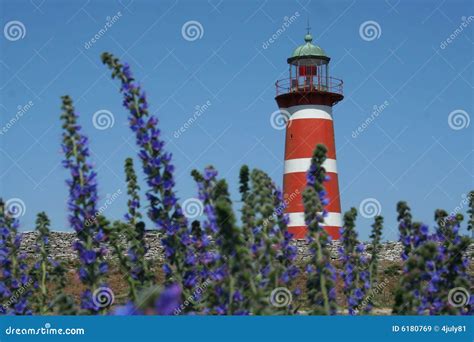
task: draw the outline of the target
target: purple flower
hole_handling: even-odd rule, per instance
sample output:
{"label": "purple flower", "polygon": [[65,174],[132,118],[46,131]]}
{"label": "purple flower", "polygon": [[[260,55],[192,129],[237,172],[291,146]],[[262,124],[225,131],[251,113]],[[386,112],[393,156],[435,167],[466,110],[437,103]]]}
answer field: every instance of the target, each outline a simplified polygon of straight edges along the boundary
{"label": "purple flower", "polygon": [[164,264],[163,266],[163,270],[166,276],[167,276],[171,275],[172,271],[168,264]]}
{"label": "purple flower", "polygon": [[129,302],[122,306],[120,306],[114,310],[113,315],[120,316],[140,315],[144,314],[143,313],[143,311],[138,309],[132,302]]}
{"label": "purple flower", "polygon": [[121,82],[120,90],[123,94],[124,100],[122,105],[130,111],[129,122],[130,127],[136,136],[136,142],[140,150],[139,155],[148,184],[147,197],[150,202],[148,215],[158,229],[163,233],[162,244],[167,247],[167,261],[169,265],[167,272],[172,272],[175,278],[180,278],[185,272],[179,260],[186,252],[186,246],[182,244],[180,238],[186,234],[187,221],[182,212],[173,189],[174,185],[173,173],[174,167],[171,163],[171,155],[164,150],[164,144],[160,136],[160,131],[157,127],[158,119],[149,113],[146,95],[140,86],[136,84],[131,72],[130,68],[127,64],[121,65],[117,59],[108,53],[103,53],[102,58],[103,63],[113,70],[113,78],[117,77]]}
{"label": "purple flower", "polygon": [[97,256],[96,252],[92,250],[88,250],[84,252],[81,258],[85,263],[87,265],[93,264],[96,260],[96,256]]}
{"label": "purple flower", "polygon": [[182,292],[181,288],[178,284],[173,284],[165,289],[161,294],[155,303],[156,312],[160,315],[172,315],[176,308],[178,308],[181,303],[182,297],[181,299]]}
{"label": "purple flower", "polygon": [[88,275],[87,270],[85,268],[81,267],[80,266],[79,272],[79,276],[82,282],[83,280],[83,282],[87,279]]}
{"label": "purple flower", "polygon": [[[341,240],[342,246],[340,252],[343,265],[341,275],[344,282],[343,289],[348,305],[348,309],[351,314],[357,314],[357,306],[360,306],[367,290],[371,287],[367,260],[362,254],[365,249],[363,244],[358,242],[357,238],[357,234],[355,230],[355,223],[357,212],[355,208],[353,208],[344,214],[344,228],[342,231]],[[368,309],[365,305],[364,309],[367,311]]]}
{"label": "purple flower", "polygon": [[102,262],[99,266],[99,272],[103,274],[107,273],[108,271],[108,264],[106,262]]}
{"label": "purple flower", "polygon": [[[5,302],[9,301],[12,294],[17,294],[17,290],[24,284],[27,284],[30,280],[25,262],[25,257],[20,252],[21,234],[18,233],[19,221],[15,218],[11,216],[11,213],[6,210],[4,203],[0,198],[0,275],[0,300],[4,299]],[[32,314],[28,307],[29,298],[32,292],[27,287],[21,296],[15,304],[6,308],[0,305],[1,311],[8,314],[25,315]]]}
{"label": "purple flower", "polygon": [[100,264],[105,253],[101,244],[105,237],[102,228],[99,224],[99,220],[96,216],[97,210],[97,191],[96,174],[88,160],[89,155],[88,140],[81,132],[81,128],[77,123],[78,116],[75,112],[72,100],[67,96],[62,96],[62,106],[63,112],[61,116],[63,123],[63,151],[65,155],[64,166],[70,171],[71,177],[67,182],[69,189],[68,207],[70,212],[69,217],[70,224],[76,231],[79,239],[74,243],[74,247],[78,252],[81,261],[87,268],[87,277],[84,270],[79,269],[80,277],[86,287],[82,297],[82,307],[93,312],[99,310],[91,301],[90,291],[101,285],[104,267]]}
{"label": "purple flower", "polygon": [[235,291],[233,296],[233,300],[237,302],[240,302],[244,300],[244,298],[242,294],[238,289],[237,291]]}

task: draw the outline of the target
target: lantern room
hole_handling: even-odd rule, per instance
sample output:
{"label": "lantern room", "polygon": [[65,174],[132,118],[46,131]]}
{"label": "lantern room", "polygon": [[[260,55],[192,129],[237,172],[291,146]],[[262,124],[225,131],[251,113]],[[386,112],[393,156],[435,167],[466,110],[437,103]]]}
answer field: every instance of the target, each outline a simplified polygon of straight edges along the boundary
{"label": "lantern room", "polygon": [[314,44],[312,35],[308,32],[304,38],[305,44],[297,47],[290,58],[286,59],[289,65],[289,78],[278,81],[276,85],[277,91],[277,96],[287,93],[302,92],[326,92],[340,95],[340,98],[334,102],[338,102],[342,97],[342,80],[330,77],[329,68],[329,63],[330,59],[322,48]]}

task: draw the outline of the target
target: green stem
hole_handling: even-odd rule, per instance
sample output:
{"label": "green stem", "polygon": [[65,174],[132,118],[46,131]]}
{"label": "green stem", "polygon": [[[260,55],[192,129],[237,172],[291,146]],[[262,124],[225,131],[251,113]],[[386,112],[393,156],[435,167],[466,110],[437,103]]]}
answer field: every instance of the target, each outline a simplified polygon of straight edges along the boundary
{"label": "green stem", "polygon": [[[324,274],[324,270],[321,270],[320,283],[322,293],[324,302],[324,308],[326,312],[327,315],[330,315],[330,311],[329,300],[327,291],[326,286],[326,280]],[[320,233],[317,233],[316,236],[315,241],[317,245],[317,261],[320,266],[323,264],[323,260],[322,249],[321,244],[319,239]]]}

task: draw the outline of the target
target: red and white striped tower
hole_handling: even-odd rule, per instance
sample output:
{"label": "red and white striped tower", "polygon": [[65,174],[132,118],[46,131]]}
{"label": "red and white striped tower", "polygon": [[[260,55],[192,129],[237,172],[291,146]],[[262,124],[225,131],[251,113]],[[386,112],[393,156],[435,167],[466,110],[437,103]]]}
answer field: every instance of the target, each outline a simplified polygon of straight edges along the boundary
{"label": "red and white striped tower", "polygon": [[328,194],[329,204],[325,207],[329,213],[324,222],[325,229],[333,239],[339,239],[339,230],[342,224],[336,157],[333,121],[332,106],[343,99],[342,90],[342,81],[329,76],[329,63],[330,59],[321,48],[312,43],[312,36],[308,33],[305,37],[305,44],[298,47],[287,61],[289,65],[289,79],[280,80],[276,83],[277,93],[276,100],[282,114],[287,116],[284,175],[284,195],[288,205],[286,211],[289,215],[289,230],[297,240],[305,237],[307,230],[304,219],[304,208],[302,198],[303,191],[306,186],[306,173],[309,168],[312,155],[317,144],[323,144],[328,148],[327,159],[324,166],[330,179],[324,184]]}

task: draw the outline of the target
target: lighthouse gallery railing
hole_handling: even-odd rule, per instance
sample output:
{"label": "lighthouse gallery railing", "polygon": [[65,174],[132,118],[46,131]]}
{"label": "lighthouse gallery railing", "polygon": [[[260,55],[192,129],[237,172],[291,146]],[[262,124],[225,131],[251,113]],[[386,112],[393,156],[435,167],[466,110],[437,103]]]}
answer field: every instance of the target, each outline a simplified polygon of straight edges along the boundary
{"label": "lighthouse gallery railing", "polygon": [[301,76],[297,78],[289,78],[276,81],[276,90],[277,96],[283,94],[294,92],[309,92],[314,91],[329,92],[343,95],[343,81],[339,79],[331,77],[305,76]]}

